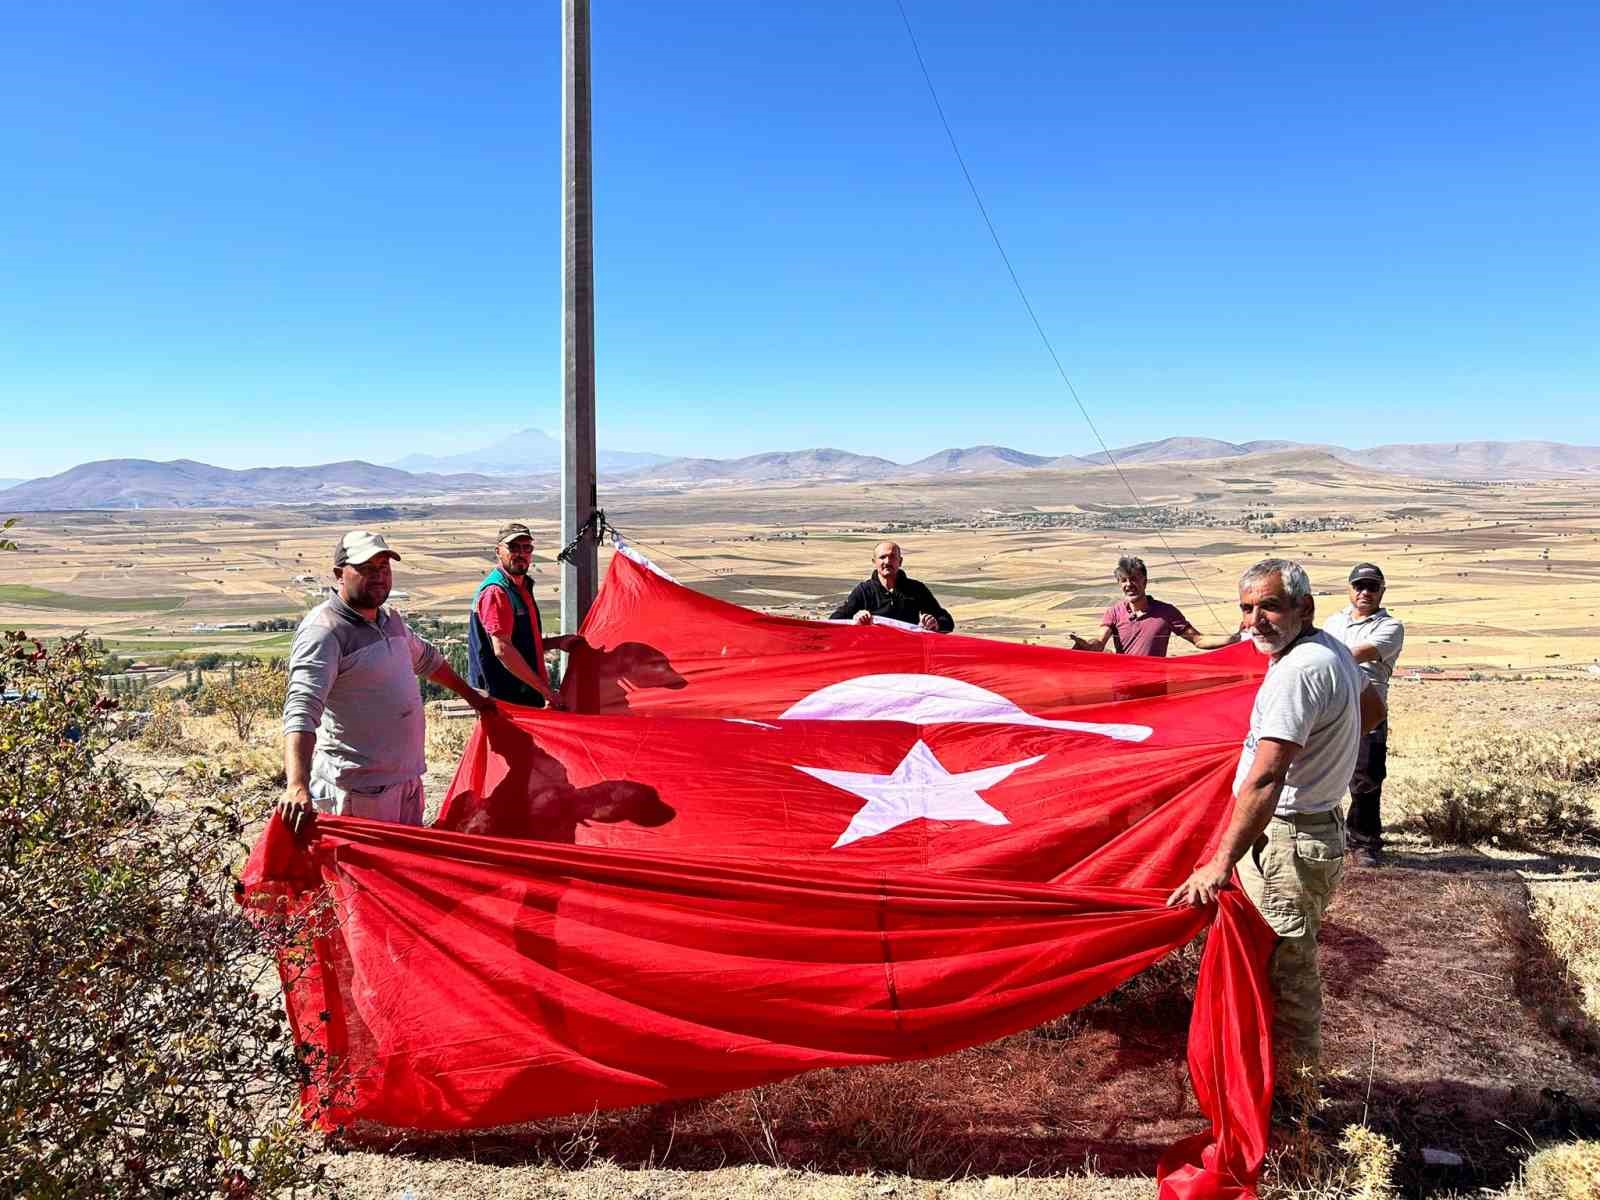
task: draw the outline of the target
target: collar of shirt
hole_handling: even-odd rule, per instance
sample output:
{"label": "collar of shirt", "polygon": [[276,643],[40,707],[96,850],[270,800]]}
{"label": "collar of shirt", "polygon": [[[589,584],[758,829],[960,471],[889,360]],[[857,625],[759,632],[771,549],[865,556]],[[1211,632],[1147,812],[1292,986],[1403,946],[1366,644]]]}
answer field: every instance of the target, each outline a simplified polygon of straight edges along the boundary
{"label": "collar of shirt", "polygon": [[1347,605],[1342,614],[1346,616],[1348,625],[1357,625],[1383,618],[1390,617],[1386,609],[1381,607],[1368,616],[1362,617],[1355,612],[1353,605]]}
{"label": "collar of shirt", "polygon": [[338,593],[334,593],[329,600],[329,605],[332,610],[343,619],[357,624],[380,626],[385,616],[385,609],[380,606],[374,619],[370,621],[350,606]]}
{"label": "collar of shirt", "polygon": [[1152,616],[1153,602],[1146,596],[1147,606],[1143,611],[1136,608],[1132,600],[1124,599],[1123,604],[1130,620],[1137,621]]}

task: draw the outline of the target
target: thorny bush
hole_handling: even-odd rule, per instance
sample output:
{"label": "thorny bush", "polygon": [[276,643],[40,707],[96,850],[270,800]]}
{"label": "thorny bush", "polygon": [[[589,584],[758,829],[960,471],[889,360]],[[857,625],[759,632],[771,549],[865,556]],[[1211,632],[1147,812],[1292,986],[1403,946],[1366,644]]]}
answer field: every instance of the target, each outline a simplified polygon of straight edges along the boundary
{"label": "thorny bush", "polygon": [[80,641],[49,649],[19,633],[6,633],[0,645],[0,689],[21,695],[0,710],[0,1193],[33,1197],[266,1196],[322,1190],[312,1158],[318,1148],[300,1120],[298,1091],[314,1064],[293,1042],[276,991],[274,952],[304,943],[303,924],[248,916],[235,902],[233,870],[242,859],[252,800],[227,776],[197,765],[158,789],[140,788],[107,754],[114,703],[99,693],[92,654]]}

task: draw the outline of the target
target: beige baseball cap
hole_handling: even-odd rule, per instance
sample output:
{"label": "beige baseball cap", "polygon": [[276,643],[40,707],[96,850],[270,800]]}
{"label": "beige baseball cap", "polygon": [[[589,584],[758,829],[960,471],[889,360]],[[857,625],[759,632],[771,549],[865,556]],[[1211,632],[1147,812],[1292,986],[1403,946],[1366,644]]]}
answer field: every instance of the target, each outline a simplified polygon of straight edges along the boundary
{"label": "beige baseball cap", "polygon": [[397,561],[401,560],[399,554],[392,550],[382,536],[366,529],[355,529],[343,535],[336,547],[333,565],[337,567],[363,564],[381,554],[387,554]]}

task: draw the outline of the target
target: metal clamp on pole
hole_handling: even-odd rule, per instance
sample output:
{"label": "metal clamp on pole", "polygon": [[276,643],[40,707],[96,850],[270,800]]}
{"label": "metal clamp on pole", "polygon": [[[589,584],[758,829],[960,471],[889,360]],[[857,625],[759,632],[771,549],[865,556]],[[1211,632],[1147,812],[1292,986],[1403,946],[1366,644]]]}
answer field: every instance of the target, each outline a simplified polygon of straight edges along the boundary
{"label": "metal clamp on pole", "polygon": [[594,509],[588,516],[576,534],[557,555],[557,562],[570,563],[586,538],[592,538],[597,547],[601,537],[607,531],[615,532],[607,520],[603,509]]}

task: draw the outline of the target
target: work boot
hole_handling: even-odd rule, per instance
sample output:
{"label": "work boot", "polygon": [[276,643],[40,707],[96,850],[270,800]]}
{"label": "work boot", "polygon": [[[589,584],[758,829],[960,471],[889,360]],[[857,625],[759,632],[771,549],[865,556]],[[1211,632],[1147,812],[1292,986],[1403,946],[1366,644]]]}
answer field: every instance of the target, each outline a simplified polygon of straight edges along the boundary
{"label": "work boot", "polygon": [[1361,868],[1376,868],[1381,866],[1383,861],[1382,851],[1378,847],[1367,844],[1359,844],[1351,847],[1352,862],[1355,866]]}

